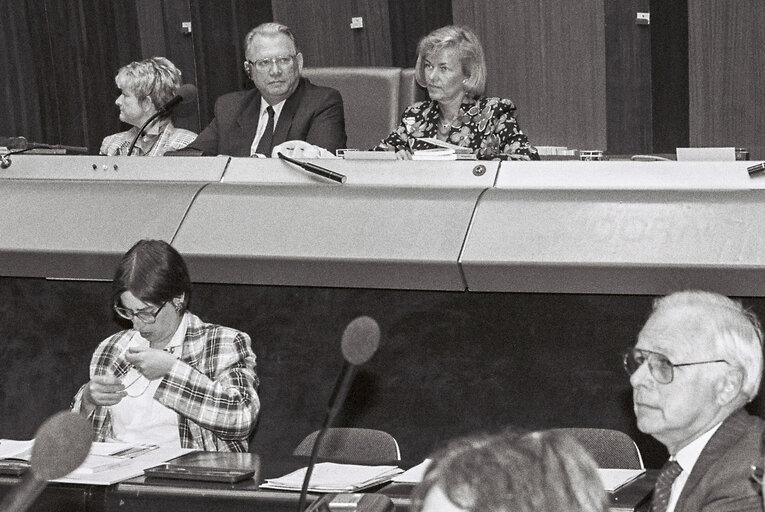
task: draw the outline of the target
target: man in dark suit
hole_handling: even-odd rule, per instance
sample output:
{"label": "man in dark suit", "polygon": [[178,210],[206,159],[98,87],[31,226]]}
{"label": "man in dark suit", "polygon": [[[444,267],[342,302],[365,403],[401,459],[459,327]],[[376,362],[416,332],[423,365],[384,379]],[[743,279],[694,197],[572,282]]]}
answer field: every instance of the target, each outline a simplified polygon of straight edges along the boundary
{"label": "man in dark suit", "polygon": [[756,317],[737,302],[716,293],[684,290],[656,300],[651,315],[639,334],[636,347],[625,352],[624,362],[633,390],[634,409],[639,429],[655,438],[667,447],[670,458],[656,481],[651,512],[742,511],[763,511],[756,480],[752,476],[752,465],[762,465],[761,445],[765,421],[749,414],[742,408],[758,394],[763,365],[762,332]]}
{"label": "man in dark suit", "polygon": [[334,89],[314,85],[300,76],[303,65],[303,57],[289,28],[279,23],[265,23],[251,30],[245,38],[245,71],[255,85],[255,89],[224,94],[216,101],[213,120],[187,148],[208,155],[222,154],[240,157],[255,155],[271,156],[274,148],[286,142],[297,140],[306,142],[316,149],[317,154],[322,149],[332,152],[346,145],[343,105],[340,93]]}

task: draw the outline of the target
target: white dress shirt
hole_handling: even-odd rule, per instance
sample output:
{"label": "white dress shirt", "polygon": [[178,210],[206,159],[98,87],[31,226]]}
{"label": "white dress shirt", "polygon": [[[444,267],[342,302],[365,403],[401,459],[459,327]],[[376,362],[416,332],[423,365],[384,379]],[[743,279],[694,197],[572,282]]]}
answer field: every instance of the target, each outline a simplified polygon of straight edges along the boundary
{"label": "white dress shirt", "polygon": [[[254,156],[259,143],[265,131],[268,120],[268,116],[267,109],[269,105],[265,99],[261,98],[260,112],[258,125],[255,137],[251,146],[250,155]],[[274,123],[273,121],[274,131],[282,110],[286,101],[286,99],[272,106],[274,113]],[[266,157],[270,157],[272,155],[265,155]]]}
{"label": "white dress shirt", "polygon": [[690,474],[701,453],[710,439],[722,424],[721,422],[684,447],[671,459],[677,461],[683,470],[673,483],[668,505],[666,512],[674,512],[675,507]]}

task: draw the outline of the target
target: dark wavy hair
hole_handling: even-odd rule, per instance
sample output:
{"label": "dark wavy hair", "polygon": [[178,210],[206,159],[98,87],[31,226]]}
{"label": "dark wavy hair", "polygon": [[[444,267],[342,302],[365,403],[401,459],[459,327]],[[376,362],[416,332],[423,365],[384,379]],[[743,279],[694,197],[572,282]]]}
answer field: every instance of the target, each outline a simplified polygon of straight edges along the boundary
{"label": "dark wavy hair", "polygon": [[119,304],[122,293],[129,291],[137,298],[143,301],[158,306],[184,293],[184,309],[188,306],[191,295],[191,284],[187,267],[182,257],[171,245],[164,241],[143,239],[139,241],[124,254],[116,269],[112,285],[112,305]]}
{"label": "dark wavy hair", "polygon": [[542,431],[522,434],[514,430],[507,430],[499,434],[492,435],[484,434],[455,440],[435,454],[423,480],[413,491],[413,512],[421,511],[427,494],[435,487],[439,488],[453,504],[470,512],[529,512],[546,511],[603,512],[607,510],[606,495],[598,474],[596,465],[587,451],[568,435],[558,432]]}

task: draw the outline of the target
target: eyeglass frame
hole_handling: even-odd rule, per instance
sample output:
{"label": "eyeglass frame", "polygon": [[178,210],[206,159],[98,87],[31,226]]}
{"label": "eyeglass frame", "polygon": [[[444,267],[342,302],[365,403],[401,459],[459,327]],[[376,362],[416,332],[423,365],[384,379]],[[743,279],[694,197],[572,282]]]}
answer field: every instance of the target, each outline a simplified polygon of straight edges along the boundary
{"label": "eyeglass frame", "polygon": [[[729,364],[731,363],[724,359],[709,360],[685,363],[672,363],[668,357],[658,352],[633,347],[624,350],[622,353],[622,361],[625,372],[631,377],[644,363],[648,362],[650,374],[659,384],[669,384],[673,382],[674,378],[674,368],[714,363],[724,363]],[[656,375],[654,368],[649,359],[644,356],[643,362],[638,365],[633,372],[630,372],[628,365],[628,357],[633,359],[636,352],[651,354],[659,357],[666,361],[670,370],[670,378],[665,382]]]}
{"label": "eyeglass frame", "polygon": [[[151,313],[140,311],[135,312],[124,307],[125,306],[120,306],[115,302],[112,307],[115,312],[122,318],[131,321],[135,318],[137,318],[146,324],[151,324],[155,323],[157,317],[161,311],[170,300],[166,300],[160,305],[154,313]],[[149,317],[144,318],[140,317],[141,314],[145,314]],[[129,312],[130,316],[122,313],[124,312]],[[151,320],[148,319],[150,316]]]}
{"label": "eyeglass frame", "polygon": [[[272,65],[276,65],[280,69],[286,68],[293,64],[299,52],[295,54],[283,56],[269,57],[259,59],[252,61],[246,58],[244,63],[245,69],[249,72],[253,67],[257,71],[264,72],[270,69]],[[278,61],[282,59],[289,59],[289,62],[282,65]],[[262,68],[259,67],[259,63],[262,63]]]}

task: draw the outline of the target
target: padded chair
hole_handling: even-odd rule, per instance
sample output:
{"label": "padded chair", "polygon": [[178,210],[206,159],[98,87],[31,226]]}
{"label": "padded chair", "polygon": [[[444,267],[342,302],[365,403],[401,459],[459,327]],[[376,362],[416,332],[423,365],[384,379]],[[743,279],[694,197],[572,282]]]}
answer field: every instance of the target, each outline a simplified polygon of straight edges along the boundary
{"label": "padded chair", "polygon": [[[399,447],[395,438],[386,432],[378,430],[361,428],[329,428],[322,440],[318,455],[320,457],[351,463],[368,464],[379,464],[394,461],[401,460]],[[310,456],[314,443],[319,431],[314,431],[301,441],[294,451],[292,455]]]}
{"label": "padded chair", "polygon": [[600,468],[644,469],[642,457],[636,444],[628,435],[618,430],[595,428],[560,428],[551,430],[565,433],[577,440],[591,455]]}
{"label": "padded chair", "polygon": [[[402,75],[402,69],[397,67],[325,67],[323,68],[303,68],[302,75],[317,85],[333,87],[341,93],[343,99],[346,131],[348,136],[347,147],[362,150],[368,150],[377,145],[381,139],[385,137],[397,127],[404,108],[409,105],[416,96],[417,86],[413,79],[413,72]],[[406,105],[401,105],[401,101],[406,101]]]}

